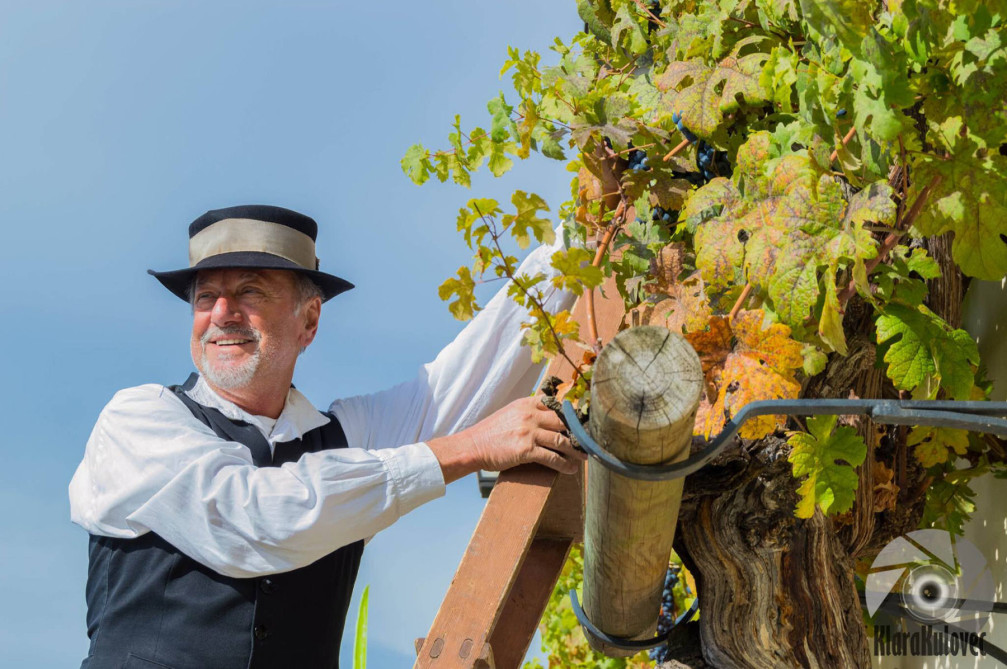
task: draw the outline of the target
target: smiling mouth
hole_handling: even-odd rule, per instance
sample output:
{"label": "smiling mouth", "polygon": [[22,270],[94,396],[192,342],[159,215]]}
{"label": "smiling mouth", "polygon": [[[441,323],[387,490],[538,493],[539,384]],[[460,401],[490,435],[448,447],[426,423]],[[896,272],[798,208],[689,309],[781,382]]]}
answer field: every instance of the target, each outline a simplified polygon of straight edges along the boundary
{"label": "smiling mouth", "polygon": [[248,339],[223,339],[215,341],[210,342],[218,346],[227,346],[242,345],[248,343],[250,343],[254,340]]}

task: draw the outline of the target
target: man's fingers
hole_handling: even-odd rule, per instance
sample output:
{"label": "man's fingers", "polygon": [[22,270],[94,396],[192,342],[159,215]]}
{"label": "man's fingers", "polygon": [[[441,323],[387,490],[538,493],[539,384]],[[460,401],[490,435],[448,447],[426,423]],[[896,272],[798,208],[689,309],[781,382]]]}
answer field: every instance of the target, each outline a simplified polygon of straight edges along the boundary
{"label": "man's fingers", "polygon": [[568,457],[580,460],[585,460],[588,454],[574,448],[572,441],[569,437],[558,432],[549,430],[541,429],[536,432],[535,439],[536,445],[562,454]]}
{"label": "man's fingers", "polygon": [[571,460],[548,448],[536,447],[531,454],[531,460],[562,473],[569,474],[574,474],[580,469],[581,465],[579,461]]}
{"label": "man's fingers", "polygon": [[545,405],[544,400],[546,396],[541,394],[538,394],[534,396],[535,398],[535,405],[538,409],[543,410],[552,411],[549,407]]}
{"label": "man's fingers", "polygon": [[532,417],[538,427],[544,428],[554,431],[565,431],[566,427],[562,419],[553,410],[543,406],[540,401],[535,404],[541,410],[534,413]]}

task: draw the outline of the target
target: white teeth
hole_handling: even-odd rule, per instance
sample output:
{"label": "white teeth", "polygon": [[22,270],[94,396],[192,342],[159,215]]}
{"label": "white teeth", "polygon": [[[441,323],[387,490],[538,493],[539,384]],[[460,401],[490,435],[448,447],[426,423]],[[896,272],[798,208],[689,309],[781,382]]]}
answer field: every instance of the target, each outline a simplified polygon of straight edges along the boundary
{"label": "white teeth", "polygon": [[241,344],[249,342],[251,340],[239,339],[235,339],[231,340],[219,340],[214,343],[219,346],[228,345]]}

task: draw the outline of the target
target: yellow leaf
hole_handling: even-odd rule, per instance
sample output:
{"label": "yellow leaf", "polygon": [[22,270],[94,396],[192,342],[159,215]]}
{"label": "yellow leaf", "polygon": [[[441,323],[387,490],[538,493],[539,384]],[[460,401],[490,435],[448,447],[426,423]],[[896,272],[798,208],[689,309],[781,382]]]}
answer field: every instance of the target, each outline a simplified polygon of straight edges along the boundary
{"label": "yellow leaf", "polygon": [[959,429],[927,426],[918,426],[911,430],[907,440],[907,446],[915,446],[914,453],[921,464],[928,468],[948,461],[949,449],[959,456],[965,455],[969,444],[967,431]]}

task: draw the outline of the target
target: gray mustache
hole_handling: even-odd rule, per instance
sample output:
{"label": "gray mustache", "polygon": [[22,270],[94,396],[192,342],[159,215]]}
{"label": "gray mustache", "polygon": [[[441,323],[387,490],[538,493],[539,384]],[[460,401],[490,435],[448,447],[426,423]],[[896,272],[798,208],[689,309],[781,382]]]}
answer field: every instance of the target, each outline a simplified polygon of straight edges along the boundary
{"label": "gray mustache", "polygon": [[249,339],[259,343],[260,337],[258,332],[251,328],[246,328],[238,326],[218,327],[212,326],[201,336],[201,342],[204,346],[209,342],[211,338],[219,336],[232,336]]}

